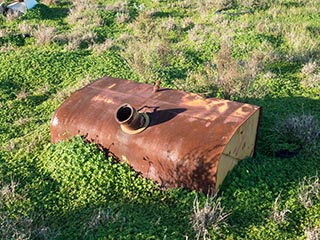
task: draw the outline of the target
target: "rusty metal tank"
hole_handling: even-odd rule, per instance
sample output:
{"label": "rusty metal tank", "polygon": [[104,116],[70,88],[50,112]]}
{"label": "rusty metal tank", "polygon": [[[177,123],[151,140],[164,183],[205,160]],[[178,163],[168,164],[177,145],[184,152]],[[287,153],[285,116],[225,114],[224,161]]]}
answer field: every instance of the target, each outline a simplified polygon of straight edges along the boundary
{"label": "rusty metal tank", "polygon": [[154,180],[164,187],[181,187],[206,192],[217,189],[229,171],[241,160],[254,154],[260,115],[260,107],[226,100],[211,98],[206,99],[195,94],[169,89],[162,89],[158,86],[154,86],[110,77],[103,77],[75,92],[57,109],[52,118],[50,127],[52,143],[78,135],[84,136],[88,140],[96,143],[105,148],[121,161],[128,162],[134,169],[145,177]]}

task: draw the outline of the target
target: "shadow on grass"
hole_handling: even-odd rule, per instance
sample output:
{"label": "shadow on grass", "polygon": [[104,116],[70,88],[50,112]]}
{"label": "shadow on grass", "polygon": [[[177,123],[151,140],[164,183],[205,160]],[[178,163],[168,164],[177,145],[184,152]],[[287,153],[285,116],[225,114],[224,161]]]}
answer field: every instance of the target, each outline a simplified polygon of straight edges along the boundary
{"label": "shadow on grass", "polygon": [[20,18],[23,19],[30,19],[53,20],[62,19],[68,16],[69,12],[69,8],[67,7],[49,7],[43,4],[37,4],[35,7],[30,10],[24,15]]}
{"label": "shadow on grass", "polygon": [[186,235],[190,237],[193,235],[190,224],[189,213],[181,213],[180,209],[168,206],[162,203],[120,203],[115,203],[97,206],[86,207],[58,216],[53,216],[47,223],[52,232],[59,232],[59,235],[54,239],[66,239],[66,237],[70,239],[161,239],[165,238],[174,239],[184,239]]}
{"label": "shadow on grass", "polygon": [[6,45],[10,45],[17,46],[17,47],[24,46],[25,44],[25,39],[26,37],[24,35],[20,34],[15,34],[17,35],[13,35],[4,37],[0,37],[0,46]]}
{"label": "shadow on grass", "polygon": [[260,99],[247,99],[246,102],[252,104],[257,105],[262,107],[262,114],[259,134],[257,146],[257,151],[262,154],[270,156],[275,156],[275,151],[280,150],[276,148],[280,144],[282,144],[279,134],[276,130],[280,127],[283,120],[292,115],[310,114],[318,118],[320,122],[319,116],[320,108],[319,99],[315,99],[307,98],[299,96],[296,97],[292,96],[293,97],[276,98],[268,97]]}
{"label": "shadow on grass", "polygon": [[180,11],[174,10],[170,10],[172,11],[158,11],[152,14],[152,17],[155,18],[164,18],[173,17],[177,18],[181,17],[185,17],[184,13]]}

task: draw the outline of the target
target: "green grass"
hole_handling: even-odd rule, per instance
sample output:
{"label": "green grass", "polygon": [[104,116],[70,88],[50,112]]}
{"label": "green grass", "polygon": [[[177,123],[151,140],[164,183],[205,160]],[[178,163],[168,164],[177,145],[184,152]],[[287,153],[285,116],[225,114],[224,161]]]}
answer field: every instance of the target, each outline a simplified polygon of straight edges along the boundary
{"label": "green grass", "polygon": [[[320,132],[320,68],[319,1],[251,1],[187,1],[89,1],[55,1],[49,6],[40,4],[20,18],[10,20],[0,17],[0,239],[196,239],[241,239],[318,239],[320,234],[320,202],[319,189],[320,147],[319,138],[301,145],[301,138],[282,127],[294,116],[313,116],[314,121],[313,132]],[[216,199],[185,189],[174,189],[164,190],[151,181],[144,179],[126,164],[117,162],[91,144],[86,143],[79,137],[56,144],[51,144],[49,127],[51,118],[55,110],[72,92],[88,83],[106,75],[148,83],[161,79],[163,86],[204,94],[210,97],[221,97],[262,106],[263,110],[256,157],[242,160],[226,178]],[[208,203],[220,204],[226,213],[231,213],[221,226],[207,223],[204,237],[192,224],[195,214],[194,199],[199,201],[199,208],[206,208]],[[228,65],[235,66],[229,70],[234,72],[226,77],[220,75],[226,70],[220,67]],[[41,34],[48,28],[54,28],[49,42]],[[283,156],[297,149],[301,150],[296,155],[288,157]],[[230,3],[229,8],[221,11],[223,3]],[[125,22],[119,19],[120,14],[127,14]],[[308,129],[302,121],[299,126]]]}

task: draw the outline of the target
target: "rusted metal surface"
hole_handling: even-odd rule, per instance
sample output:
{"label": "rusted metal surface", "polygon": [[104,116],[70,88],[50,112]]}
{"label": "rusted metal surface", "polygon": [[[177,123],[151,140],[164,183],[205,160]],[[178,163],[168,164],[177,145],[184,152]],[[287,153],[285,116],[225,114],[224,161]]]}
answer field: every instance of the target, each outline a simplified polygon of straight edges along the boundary
{"label": "rusted metal surface", "polygon": [[[259,111],[259,107],[225,100],[209,98],[205,99],[194,94],[168,89],[161,89],[154,90],[154,86],[109,77],[105,77],[73,93],[56,111],[51,122],[51,141],[55,143],[61,140],[77,135],[85,136],[89,140],[103,146],[122,161],[128,162],[134,169],[145,177],[155,180],[164,187],[184,187],[206,192],[211,188],[216,189],[218,167],[225,149],[229,142],[243,141],[239,132],[239,140],[231,140],[248,119]],[[148,116],[149,120],[148,126],[140,133],[129,134],[122,129],[119,123],[126,120],[116,115],[124,103],[128,103],[134,108]],[[254,122],[246,125],[252,126],[253,134],[250,146],[243,144],[242,149],[246,148],[249,156],[253,154],[257,127],[258,123]],[[224,154],[236,159],[238,153],[232,154],[237,151],[238,147]]]}

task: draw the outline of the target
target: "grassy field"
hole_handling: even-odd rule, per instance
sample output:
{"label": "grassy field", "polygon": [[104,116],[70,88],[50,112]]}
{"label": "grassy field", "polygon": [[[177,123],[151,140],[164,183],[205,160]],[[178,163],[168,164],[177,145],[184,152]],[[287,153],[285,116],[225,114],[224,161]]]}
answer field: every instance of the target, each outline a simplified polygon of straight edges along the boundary
{"label": "grassy field", "polygon": [[[304,239],[313,240],[320,239],[320,185],[319,181],[320,149],[320,1],[295,0],[178,0],[155,0],[101,1],[81,0],[69,1],[45,0],[21,17],[9,16],[0,19],[0,239]],[[50,144],[50,120],[56,108],[75,90],[105,75],[152,84],[161,78],[162,86],[263,106],[263,110],[256,157],[243,160],[227,177],[216,196],[209,196],[185,189],[160,189],[155,183],[142,178],[124,163],[118,163],[91,144],[84,143],[80,137],[56,144]]]}

